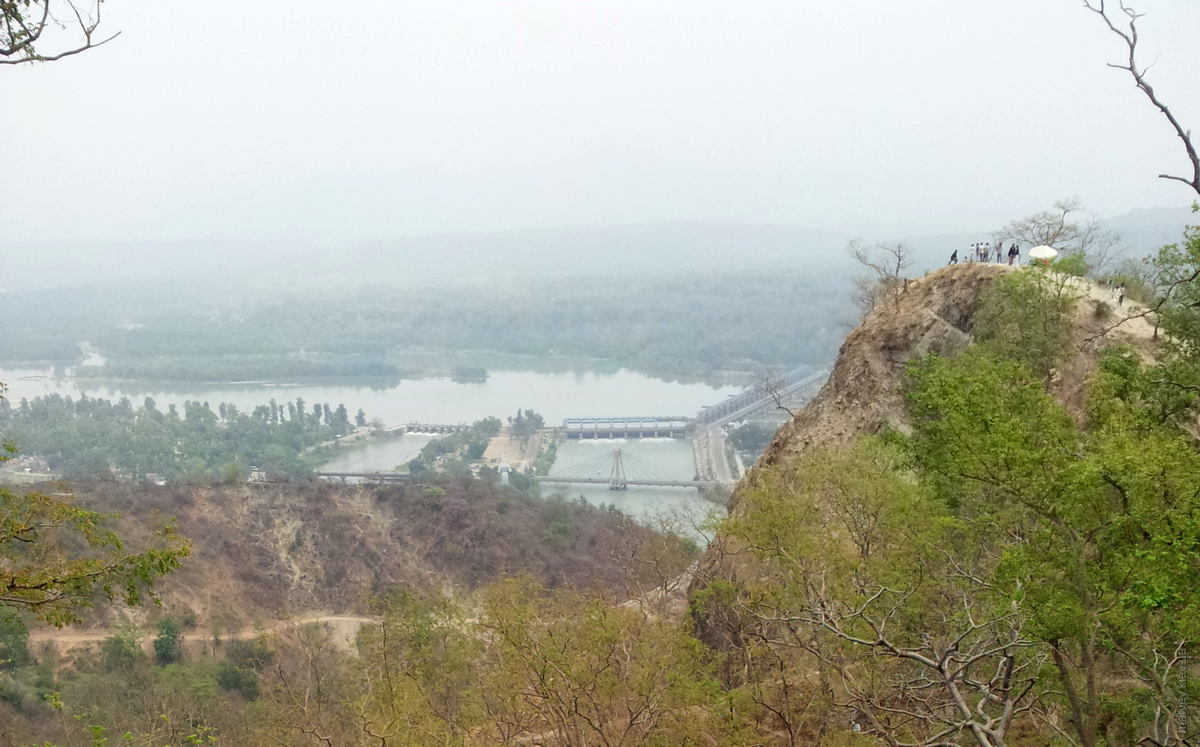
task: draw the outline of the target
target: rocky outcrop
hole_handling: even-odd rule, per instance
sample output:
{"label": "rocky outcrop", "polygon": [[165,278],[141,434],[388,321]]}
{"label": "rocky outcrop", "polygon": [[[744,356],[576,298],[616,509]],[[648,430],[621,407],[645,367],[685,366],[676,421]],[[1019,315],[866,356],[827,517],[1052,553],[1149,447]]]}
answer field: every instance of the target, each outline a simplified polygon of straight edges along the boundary
{"label": "rocky outcrop", "polygon": [[984,288],[996,278],[1009,272],[1008,266],[965,264],[945,268],[908,282],[896,296],[870,312],[848,336],[842,346],[829,378],[816,397],[781,428],[759,464],[770,464],[812,447],[845,442],[858,436],[877,432],[884,426],[906,429],[901,391],[905,367],[912,359],[931,353],[950,355],[962,351],[972,340],[973,320]]}
{"label": "rocky outcrop", "polygon": [[[1006,265],[964,264],[941,269],[906,283],[896,295],[868,313],[842,344],[829,378],[817,395],[778,431],[771,445],[734,491],[730,501],[730,512],[737,512],[739,491],[754,481],[757,470],[785,461],[811,448],[846,443],[860,436],[875,433],[886,427],[907,431],[903,394],[905,366],[912,360],[930,353],[953,356],[971,344],[975,316],[985,289],[991,282],[1011,271]],[[688,596],[694,599],[715,579],[737,579],[736,557],[725,538],[718,536],[698,565]],[[722,617],[721,610],[710,606],[705,609],[693,608],[699,637],[719,649],[738,644],[737,634]]]}

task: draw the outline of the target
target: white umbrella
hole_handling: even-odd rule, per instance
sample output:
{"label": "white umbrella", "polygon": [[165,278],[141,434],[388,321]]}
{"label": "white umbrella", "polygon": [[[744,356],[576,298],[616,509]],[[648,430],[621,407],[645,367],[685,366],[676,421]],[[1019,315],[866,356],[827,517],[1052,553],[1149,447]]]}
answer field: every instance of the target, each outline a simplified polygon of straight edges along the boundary
{"label": "white umbrella", "polygon": [[1056,249],[1044,245],[1033,248],[1029,253],[1028,257],[1035,259],[1042,259],[1049,260],[1055,258],[1058,253]]}

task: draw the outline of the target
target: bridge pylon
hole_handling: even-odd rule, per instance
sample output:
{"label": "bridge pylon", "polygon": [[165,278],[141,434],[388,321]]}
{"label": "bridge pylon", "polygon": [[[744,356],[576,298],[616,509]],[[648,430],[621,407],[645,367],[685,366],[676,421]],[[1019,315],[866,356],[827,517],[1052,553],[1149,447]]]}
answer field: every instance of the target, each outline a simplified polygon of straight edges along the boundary
{"label": "bridge pylon", "polygon": [[609,491],[625,491],[628,487],[627,479],[625,474],[621,450],[617,449],[614,453],[614,460],[610,474],[609,487]]}

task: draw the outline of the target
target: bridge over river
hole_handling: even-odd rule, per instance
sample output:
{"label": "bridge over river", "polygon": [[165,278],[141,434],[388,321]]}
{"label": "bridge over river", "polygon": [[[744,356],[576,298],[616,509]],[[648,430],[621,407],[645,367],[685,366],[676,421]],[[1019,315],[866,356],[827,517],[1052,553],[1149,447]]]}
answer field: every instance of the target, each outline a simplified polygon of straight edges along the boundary
{"label": "bridge over river", "polygon": [[[728,423],[759,416],[779,408],[785,403],[809,398],[828,376],[828,370],[816,370],[806,366],[796,368],[715,405],[702,408],[695,417],[677,416],[641,416],[578,418],[567,418],[559,431],[568,439],[604,439],[670,437],[675,438],[693,436],[698,480],[624,481],[627,484],[704,487],[716,484],[732,484],[735,480],[728,462],[724,428]],[[621,483],[613,478],[602,479],[599,474],[577,478],[585,484],[610,484],[610,489],[625,489],[611,486]],[[542,482],[577,482],[573,480],[541,478]]]}
{"label": "bridge over river", "polygon": [[[607,485],[612,490],[623,490],[631,486],[703,488],[735,482],[726,454],[724,426],[731,422],[758,416],[778,408],[780,404],[808,398],[829,374],[827,370],[814,371],[809,367],[800,367],[772,379],[767,384],[753,387],[718,404],[703,408],[693,417],[678,415],[566,418],[558,433],[568,439],[692,438],[695,451],[696,479],[677,479],[657,473],[618,451],[608,453],[595,464],[590,463],[561,474],[534,477],[534,482],[558,484]],[[316,473],[321,479],[345,482],[399,483],[411,480],[409,474],[397,472],[377,472],[330,471]],[[448,434],[465,429],[465,425],[409,423],[386,430],[402,433]]]}
{"label": "bridge over river", "polygon": [[728,423],[761,415],[765,412],[778,408],[780,404],[806,396],[829,376],[827,370],[814,371],[808,366],[794,369],[771,379],[764,385],[755,386],[718,404],[702,408],[695,417],[681,416],[660,416],[577,417],[565,419],[559,430],[567,439],[687,437],[696,429],[711,426],[723,426]]}
{"label": "bridge over river", "polygon": [[405,483],[410,482],[414,479],[409,473],[393,472],[318,472],[314,475],[319,479],[330,481],[365,483]]}
{"label": "bridge over river", "polygon": [[533,482],[559,484],[606,485],[610,491],[623,491],[631,487],[671,487],[698,488],[713,487],[717,485],[716,481],[674,479],[659,473],[651,466],[624,453],[620,448],[612,452],[554,475],[533,477]]}

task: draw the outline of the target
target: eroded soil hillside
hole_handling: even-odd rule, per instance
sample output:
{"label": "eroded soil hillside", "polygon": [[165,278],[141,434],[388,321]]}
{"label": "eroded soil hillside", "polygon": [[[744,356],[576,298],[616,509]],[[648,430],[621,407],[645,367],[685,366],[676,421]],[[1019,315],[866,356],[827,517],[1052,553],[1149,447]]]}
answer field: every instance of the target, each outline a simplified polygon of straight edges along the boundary
{"label": "eroded soil hillside", "polygon": [[617,514],[574,502],[530,498],[482,481],[455,479],[436,484],[376,487],[315,483],[306,485],[158,486],[106,482],[72,486],[79,504],[95,510],[120,513],[119,530],[133,548],[149,541],[152,529],[174,519],[178,532],[192,541],[192,553],[182,568],[159,582],[164,608],[130,611],[101,606],[86,623],[92,626],[113,624],[122,614],[164,616],[228,630],[311,614],[360,614],[368,612],[372,598],[398,587],[469,590],[505,575],[530,574],[550,586],[594,590],[611,599],[623,599],[650,589],[664,572],[678,573],[690,559],[680,550],[674,568],[651,571],[636,560],[640,548],[664,538]]}
{"label": "eroded soil hillside", "polygon": [[[846,337],[827,382],[814,398],[778,431],[772,444],[758,463],[767,466],[814,446],[842,443],[861,435],[875,433],[886,426],[906,430],[902,390],[905,368],[910,361],[926,354],[955,355],[973,341],[974,320],[985,289],[994,280],[1015,270],[1005,265],[967,263],[943,268],[908,282],[895,299],[877,307]],[[1078,299],[1073,338],[1074,353],[1062,367],[1054,384],[1062,400],[1072,405],[1097,360],[1096,352],[1115,342],[1130,345],[1147,356],[1152,355],[1153,327],[1141,313],[1145,310],[1130,301],[1116,309],[1114,293],[1080,278],[1062,279]]]}

